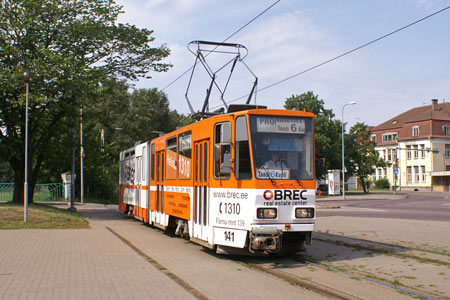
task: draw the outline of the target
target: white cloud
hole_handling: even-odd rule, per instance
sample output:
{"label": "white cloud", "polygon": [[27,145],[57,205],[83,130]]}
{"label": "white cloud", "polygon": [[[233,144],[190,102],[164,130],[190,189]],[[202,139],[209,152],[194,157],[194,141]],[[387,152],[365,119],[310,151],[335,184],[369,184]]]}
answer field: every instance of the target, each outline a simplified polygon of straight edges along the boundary
{"label": "white cloud", "polygon": [[[332,108],[339,119],[343,103],[354,100],[359,103],[346,111],[346,120],[351,124],[359,121],[376,125],[395,115],[413,107],[428,103],[431,98],[450,98],[448,64],[445,54],[449,51],[448,29],[450,25],[446,15],[449,11],[380,42],[313,70],[258,94],[258,103],[275,108],[282,108],[285,99],[293,94],[298,94],[311,90],[326,101],[326,107]],[[350,0],[344,4],[329,0],[317,2],[294,0],[284,0],[253,23],[248,26],[229,41],[243,44],[250,50],[246,62],[259,78],[259,87],[261,88],[314,66],[424,15],[424,11],[434,11],[445,6],[448,1],[439,0],[379,1],[363,4],[355,0]],[[124,4],[126,13],[120,20],[155,30],[156,43],[166,43],[173,53],[167,60],[175,65],[169,72],[152,74],[153,79],[139,82],[138,87],[164,87],[193,65],[195,57],[187,51],[186,44],[193,40],[222,40],[270,5],[274,1],[248,0],[243,6],[241,1],[228,1],[212,2],[204,0],[177,1],[155,0],[151,1],[119,0],[119,4]],[[184,97],[189,77],[189,73],[167,89],[172,108],[185,113],[189,111]],[[253,79],[250,75],[242,71],[235,74],[227,99],[231,100],[249,93]],[[201,107],[209,79],[199,75],[190,93],[196,108]]]}

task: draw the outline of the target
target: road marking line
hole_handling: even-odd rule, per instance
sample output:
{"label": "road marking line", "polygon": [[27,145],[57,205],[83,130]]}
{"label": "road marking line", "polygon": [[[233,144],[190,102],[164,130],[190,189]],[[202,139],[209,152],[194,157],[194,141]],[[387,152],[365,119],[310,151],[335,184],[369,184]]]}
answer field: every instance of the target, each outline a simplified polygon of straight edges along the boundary
{"label": "road marking line", "polygon": [[344,209],[350,210],[365,211],[382,212],[386,212],[386,210],[375,209],[367,208],[351,207],[341,207]]}

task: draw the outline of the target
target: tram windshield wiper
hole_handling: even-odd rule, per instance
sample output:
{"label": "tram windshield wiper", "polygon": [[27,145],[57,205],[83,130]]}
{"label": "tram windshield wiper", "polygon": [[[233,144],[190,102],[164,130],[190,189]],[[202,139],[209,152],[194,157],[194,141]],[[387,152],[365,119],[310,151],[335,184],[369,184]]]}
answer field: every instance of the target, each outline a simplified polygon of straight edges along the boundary
{"label": "tram windshield wiper", "polygon": [[[269,171],[265,165],[264,163],[263,165],[262,163],[261,168],[264,169],[268,177],[272,183],[273,184],[275,185],[275,182],[271,176]],[[260,160],[261,157],[257,155],[256,157],[257,159],[257,163],[259,166]]]}
{"label": "tram windshield wiper", "polygon": [[275,185],[275,182],[272,178],[269,171],[265,165],[262,165],[262,168],[266,171],[267,175],[272,183],[273,184]]}
{"label": "tram windshield wiper", "polygon": [[283,166],[284,163],[286,167],[287,168],[294,178],[298,183],[300,185],[302,185],[301,181],[297,176],[293,170],[288,163],[287,160],[283,159],[280,159],[280,163],[281,161]]}

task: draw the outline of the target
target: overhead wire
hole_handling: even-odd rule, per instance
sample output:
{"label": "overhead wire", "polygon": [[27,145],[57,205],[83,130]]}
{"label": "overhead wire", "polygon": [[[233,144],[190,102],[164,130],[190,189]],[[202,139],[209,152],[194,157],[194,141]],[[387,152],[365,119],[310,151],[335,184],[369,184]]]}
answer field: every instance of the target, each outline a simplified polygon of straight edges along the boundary
{"label": "overhead wire", "polygon": [[[278,0],[265,9],[260,13],[249,21],[248,22],[222,41],[222,43],[224,43],[232,37],[241,31],[257,19],[264,14],[282,0]],[[167,85],[162,89],[160,90],[163,91],[169,87],[184,76],[186,74],[194,68],[194,66],[192,66]],[[205,57],[209,55],[211,53],[208,53]],[[213,49],[215,49],[219,46],[215,46],[217,47]]]}
{"label": "overhead wire", "polygon": [[[343,53],[316,65],[283,79],[257,90],[257,93],[267,89],[299,76],[307,72],[311,71],[320,67],[343,57],[361,49],[379,41],[401,31],[416,24],[421,22],[438,14],[450,8],[450,6],[448,6],[424,17],[386,34],[357,47]],[[227,102],[227,104],[243,99],[249,96],[249,94],[242,96],[233,100]]]}

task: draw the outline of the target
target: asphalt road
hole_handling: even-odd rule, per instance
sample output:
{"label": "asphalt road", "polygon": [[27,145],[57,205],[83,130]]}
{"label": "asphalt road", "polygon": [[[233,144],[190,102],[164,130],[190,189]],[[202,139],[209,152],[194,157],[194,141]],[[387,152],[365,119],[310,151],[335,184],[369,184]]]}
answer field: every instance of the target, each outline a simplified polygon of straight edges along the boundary
{"label": "asphalt road", "polygon": [[[409,193],[404,199],[387,199],[390,197],[386,195],[386,199],[380,199],[376,200],[372,199],[332,200],[326,201],[326,207],[341,207],[332,209],[319,209],[317,213],[317,217],[334,216],[346,216],[357,217],[401,219],[450,222],[450,194],[444,193],[419,193]],[[325,205],[319,202],[318,205]]]}

